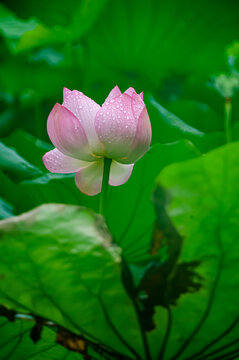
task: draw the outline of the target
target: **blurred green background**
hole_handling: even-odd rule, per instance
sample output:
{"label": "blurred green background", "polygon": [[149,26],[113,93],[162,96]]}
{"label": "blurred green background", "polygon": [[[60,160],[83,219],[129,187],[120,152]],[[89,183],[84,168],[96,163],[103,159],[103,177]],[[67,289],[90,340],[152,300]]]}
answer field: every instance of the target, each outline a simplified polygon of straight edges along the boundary
{"label": "blurred green background", "polygon": [[[1,56],[0,79],[0,137],[7,136],[17,128],[21,128],[42,139],[47,140],[46,127],[47,117],[55,102],[62,102],[62,87],[81,90],[101,104],[112,87],[118,84],[122,91],[131,85],[138,91],[150,92],[165,107],[194,127],[206,133],[223,130],[223,102],[219,94],[207,84],[212,75],[228,71],[226,47],[239,38],[238,14],[239,6],[238,1],[206,1],[194,2],[186,0],[103,0],[33,1],[27,0],[19,1],[10,0],[1,2],[0,11]],[[153,125],[157,122],[157,115],[149,109]],[[160,130],[153,127],[154,141],[163,139],[154,137]],[[233,102],[238,111],[238,96]],[[237,120],[234,110],[233,121]]]}

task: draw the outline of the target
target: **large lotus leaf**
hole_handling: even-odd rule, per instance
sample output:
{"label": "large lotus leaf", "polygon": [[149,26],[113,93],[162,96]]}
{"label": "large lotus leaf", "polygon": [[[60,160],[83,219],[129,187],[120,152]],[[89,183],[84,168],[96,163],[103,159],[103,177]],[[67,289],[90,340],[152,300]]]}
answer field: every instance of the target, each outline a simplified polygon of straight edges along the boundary
{"label": "large lotus leaf", "polygon": [[[0,221],[0,250],[1,254],[0,275],[0,303],[18,311],[30,313],[52,321],[76,334],[82,334],[123,354],[137,356],[137,353],[143,353],[141,337],[135,309],[121,282],[121,260],[119,248],[111,244],[110,236],[100,218],[88,210],[74,206],[53,205],[44,205],[20,216]],[[127,318],[127,328],[125,322]]]}
{"label": "large lotus leaf", "polygon": [[28,359],[37,360],[49,359],[50,360],[75,360],[80,359],[80,355],[70,351],[55,343],[56,335],[53,330],[46,328],[42,331],[40,340],[35,345],[29,336],[34,325],[32,322],[19,320],[15,322],[9,322],[6,318],[0,317],[0,355],[1,359],[14,360],[24,360]]}
{"label": "large lotus leaf", "polygon": [[161,356],[165,355],[164,359],[234,359],[239,353],[239,340],[238,336],[239,326],[239,309],[238,305],[239,289],[239,244],[238,240],[239,228],[239,207],[238,203],[239,189],[239,143],[233,143],[213,151],[200,158],[172,165],[164,169],[159,178],[159,183],[166,191],[170,200],[168,207],[168,213],[183,242],[178,265],[195,266],[188,283],[193,285],[195,281],[200,285],[194,293],[192,286],[183,294],[176,303],[170,307],[168,321],[168,332],[165,329],[164,348],[161,352]]}

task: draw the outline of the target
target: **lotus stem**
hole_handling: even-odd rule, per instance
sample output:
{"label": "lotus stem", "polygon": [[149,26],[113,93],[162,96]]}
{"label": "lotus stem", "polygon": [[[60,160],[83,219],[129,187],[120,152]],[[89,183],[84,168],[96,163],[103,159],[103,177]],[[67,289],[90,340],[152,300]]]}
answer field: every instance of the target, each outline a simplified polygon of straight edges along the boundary
{"label": "lotus stem", "polygon": [[99,213],[106,218],[106,210],[107,198],[108,186],[109,180],[110,170],[112,159],[106,158],[104,158],[103,181],[102,179],[102,188],[100,196],[99,207]]}

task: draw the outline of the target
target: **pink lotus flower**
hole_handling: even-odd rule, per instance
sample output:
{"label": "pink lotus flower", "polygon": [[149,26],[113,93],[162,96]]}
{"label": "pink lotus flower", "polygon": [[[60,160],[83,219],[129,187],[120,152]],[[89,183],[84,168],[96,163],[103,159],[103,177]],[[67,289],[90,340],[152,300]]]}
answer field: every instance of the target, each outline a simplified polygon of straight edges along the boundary
{"label": "pink lotus flower", "polygon": [[66,88],[63,91],[63,104],[56,104],[49,115],[47,123],[47,130],[50,138],[55,147],[55,149],[46,153],[43,157],[44,164],[49,171],[55,173],[76,173],[75,180],[77,187],[84,193],[90,195],[95,195],[101,192],[104,162],[104,157],[112,159],[110,170],[109,185],[116,186],[123,184],[129,179],[135,162],[142,157],[149,147],[151,140],[151,126],[148,114],[143,99],[143,93],[138,95],[133,88],[130,88],[122,94],[117,85],[110,93],[102,106],[99,105],[79,91],[75,90],[71,91]]}

